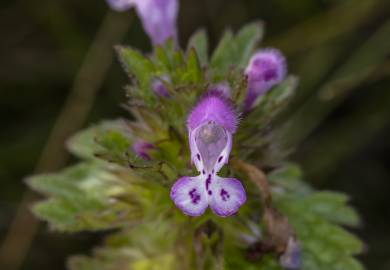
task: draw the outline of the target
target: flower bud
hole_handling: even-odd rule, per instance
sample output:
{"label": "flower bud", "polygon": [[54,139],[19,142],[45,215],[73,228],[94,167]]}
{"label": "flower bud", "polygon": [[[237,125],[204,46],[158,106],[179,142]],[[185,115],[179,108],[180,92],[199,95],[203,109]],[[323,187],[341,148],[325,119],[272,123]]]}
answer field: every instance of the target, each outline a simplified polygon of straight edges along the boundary
{"label": "flower bud", "polygon": [[132,147],[135,154],[139,157],[145,160],[150,160],[151,158],[149,154],[150,150],[152,150],[154,149],[154,145],[150,143],[143,141],[140,140],[140,141],[135,142]]}
{"label": "flower bud", "polygon": [[168,82],[170,81],[168,77],[166,76],[161,77],[163,78],[154,78],[152,81],[151,86],[152,90],[156,95],[161,97],[168,98],[169,96],[168,90],[167,90],[165,85],[164,82]]}
{"label": "flower bud", "polygon": [[248,65],[245,70],[245,74],[247,77],[248,82],[247,95],[244,102],[244,110],[249,111],[252,107],[258,97],[264,94],[274,86],[278,84],[285,78],[286,74],[286,64],[285,58],[281,53],[281,52],[275,49],[265,49],[257,52],[252,56]]}
{"label": "flower bud", "polygon": [[297,241],[294,237],[290,237],[289,241],[288,242],[286,250],[281,256],[279,259],[281,266],[286,269],[292,269],[290,270],[296,269],[300,269],[301,265],[301,249]]}

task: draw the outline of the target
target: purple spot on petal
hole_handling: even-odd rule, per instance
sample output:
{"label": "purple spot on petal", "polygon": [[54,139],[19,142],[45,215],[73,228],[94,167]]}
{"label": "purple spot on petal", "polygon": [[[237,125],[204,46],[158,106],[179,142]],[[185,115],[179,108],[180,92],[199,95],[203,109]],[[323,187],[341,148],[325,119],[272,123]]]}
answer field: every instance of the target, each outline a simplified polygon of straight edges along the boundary
{"label": "purple spot on petal", "polygon": [[201,197],[200,196],[198,192],[197,194],[197,190],[195,189],[196,188],[192,189],[189,193],[190,196],[193,204],[197,204],[199,202]]}
{"label": "purple spot on petal", "polygon": [[198,160],[200,161],[200,154],[198,154],[196,155]]}
{"label": "purple spot on petal", "polygon": [[264,72],[264,80],[268,82],[269,81],[278,79],[277,78],[277,71],[275,69],[271,69]]}
{"label": "purple spot on petal", "polygon": [[211,197],[212,194],[212,191],[210,190],[209,189],[208,193]]}
{"label": "purple spot on petal", "polygon": [[229,193],[224,189],[221,189],[220,194],[221,197],[223,201],[227,201],[230,197]]}
{"label": "purple spot on petal", "polygon": [[209,190],[209,186],[211,183],[211,174],[209,174],[206,180],[206,190]]}
{"label": "purple spot on petal", "polygon": [[221,162],[223,158],[223,156],[220,156],[218,160],[218,162]]}

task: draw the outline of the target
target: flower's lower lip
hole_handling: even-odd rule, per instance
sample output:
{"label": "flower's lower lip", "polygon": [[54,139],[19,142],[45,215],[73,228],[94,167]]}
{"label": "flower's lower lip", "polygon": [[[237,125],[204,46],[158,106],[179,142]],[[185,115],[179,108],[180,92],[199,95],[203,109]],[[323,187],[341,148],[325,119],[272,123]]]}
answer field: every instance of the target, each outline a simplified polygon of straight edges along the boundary
{"label": "flower's lower lip", "polygon": [[205,178],[200,176],[194,177],[183,177],[177,180],[173,186],[170,194],[171,198],[177,207],[181,209],[186,215],[193,216],[201,216],[209,206],[217,216],[226,217],[235,214],[241,206],[246,200],[246,196],[245,191],[241,183],[237,179],[231,178],[222,178],[217,176]]}

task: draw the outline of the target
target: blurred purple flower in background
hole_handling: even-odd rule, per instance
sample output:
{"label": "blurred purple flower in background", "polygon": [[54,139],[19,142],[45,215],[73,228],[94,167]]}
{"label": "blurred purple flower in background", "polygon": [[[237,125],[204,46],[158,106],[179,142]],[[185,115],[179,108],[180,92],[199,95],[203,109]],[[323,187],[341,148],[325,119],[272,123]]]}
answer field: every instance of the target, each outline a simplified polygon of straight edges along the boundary
{"label": "blurred purple flower in background", "polygon": [[153,44],[156,45],[164,43],[167,39],[172,38],[177,42],[177,27],[176,22],[178,11],[178,7],[179,5],[177,0],[106,0],[112,9],[119,11],[124,11],[134,6],[142,22],[145,31],[151,39]]}
{"label": "blurred purple flower in background", "polygon": [[190,114],[187,121],[191,158],[200,175],[195,177],[189,177],[185,176],[179,179],[174,185],[171,190],[171,197],[175,204],[179,208],[186,214],[192,216],[199,216],[203,214],[209,205],[213,212],[217,215],[224,217],[235,214],[246,199],[245,191],[240,181],[233,178],[223,178],[216,175],[220,170],[228,161],[232,145],[232,136],[236,131],[238,122],[237,115],[229,101],[221,91],[208,91],[201,99]]}
{"label": "blurred purple flower in background", "polygon": [[170,81],[170,80],[168,76],[163,76],[160,78],[154,78],[152,81],[151,88],[154,93],[158,96],[166,98],[170,97],[167,89],[164,83],[169,83]]}
{"label": "blurred purple flower in background", "polygon": [[288,242],[286,250],[281,256],[279,259],[280,264],[286,269],[292,269],[290,270],[296,269],[300,269],[301,267],[301,249],[296,239],[292,237],[291,237]]}
{"label": "blurred purple flower in background", "polygon": [[150,150],[152,150],[154,149],[154,145],[150,143],[143,141],[138,141],[133,144],[133,150],[136,155],[141,158],[145,160],[150,160],[151,158],[149,154]]}
{"label": "blurred purple flower in background", "polygon": [[287,71],[285,58],[279,50],[273,49],[263,49],[255,53],[251,58],[248,65],[245,70],[245,74],[248,80],[248,84],[247,95],[244,102],[244,111],[249,111],[253,106],[257,98],[265,93],[269,90],[274,86],[278,84],[285,78]]}

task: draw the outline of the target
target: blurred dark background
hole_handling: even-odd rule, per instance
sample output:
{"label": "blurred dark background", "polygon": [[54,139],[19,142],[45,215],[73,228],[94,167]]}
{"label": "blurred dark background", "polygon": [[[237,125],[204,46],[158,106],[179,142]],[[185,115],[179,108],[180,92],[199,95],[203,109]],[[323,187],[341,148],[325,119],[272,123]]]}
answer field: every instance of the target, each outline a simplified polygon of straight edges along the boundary
{"label": "blurred dark background", "polygon": [[[344,191],[350,194],[352,203],[362,215],[362,225],[356,231],[367,245],[366,252],[361,257],[368,270],[390,270],[390,98],[390,0],[269,0],[181,0],[179,20],[180,42],[183,48],[192,32],[201,27],[207,28],[212,49],[227,26],[236,29],[248,22],[261,19],[267,24],[264,45],[280,48],[288,57],[290,72],[300,76],[300,87],[288,113],[293,115],[293,121],[286,126],[290,145],[296,145],[292,158],[303,166],[306,179],[318,188]],[[112,45],[120,43],[128,44],[148,53],[150,45],[133,11],[123,14],[110,12],[104,1],[57,0],[25,1],[14,0],[0,2],[0,119],[1,123],[0,144],[0,242],[0,270],[26,269],[30,270],[65,269],[65,258],[71,254],[90,252],[91,248],[102,240],[98,235],[89,233],[72,235],[53,233],[43,224],[36,226],[23,207],[37,196],[26,192],[25,177],[35,172],[56,170],[75,160],[64,152],[64,139],[79,129],[104,119],[127,116],[119,105],[124,99],[123,87],[128,80],[113,56]],[[19,217],[15,223],[15,215]]]}

